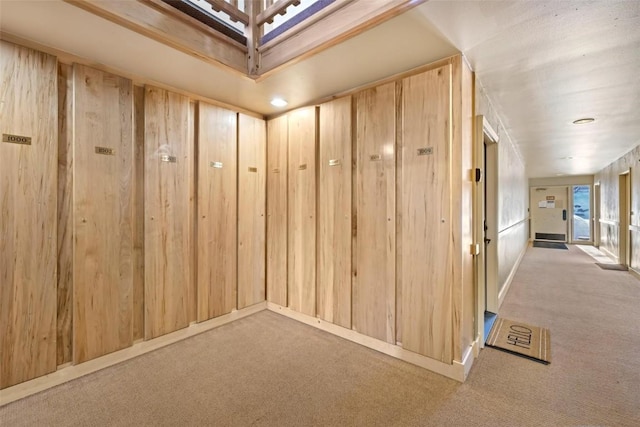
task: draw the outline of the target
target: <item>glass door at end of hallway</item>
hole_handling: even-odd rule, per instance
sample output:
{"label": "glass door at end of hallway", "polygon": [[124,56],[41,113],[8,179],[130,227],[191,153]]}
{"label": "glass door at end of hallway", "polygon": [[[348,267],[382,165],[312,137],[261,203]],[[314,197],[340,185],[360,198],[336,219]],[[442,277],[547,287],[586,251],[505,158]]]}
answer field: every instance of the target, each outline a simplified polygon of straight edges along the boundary
{"label": "glass door at end of hallway", "polygon": [[572,199],[573,203],[572,210],[572,242],[592,242],[591,221],[591,185],[574,185],[572,188]]}

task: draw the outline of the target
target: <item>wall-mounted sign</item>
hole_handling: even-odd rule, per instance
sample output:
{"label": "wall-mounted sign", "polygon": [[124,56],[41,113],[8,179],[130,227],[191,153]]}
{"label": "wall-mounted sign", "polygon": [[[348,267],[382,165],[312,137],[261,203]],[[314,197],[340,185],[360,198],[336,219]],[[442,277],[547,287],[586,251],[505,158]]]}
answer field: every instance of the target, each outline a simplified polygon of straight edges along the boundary
{"label": "wall-mounted sign", "polygon": [[382,160],[382,156],[378,154],[373,154],[375,155],[370,155],[370,160],[373,161],[378,161]]}
{"label": "wall-mounted sign", "polygon": [[301,165],[300,165],[298,169],[301,170],[306,170],[307,168],[307,164],[303,164]]}
{"label": "wall-mounted sign", "polygon": [[433,148],[431,147],[425,147],[423,148],[418,148],[417,150],[417,154],[418,156],[429,155],[433,154]]}
{"label": "wall-mounted sign", "polygon": [[19,144],[24,145],[31,145],[31,142],[32,138],[30,137],[16,135],[8,134],[2,134],[2,142],[9,143]]}
{"label": "wall-mounted sign", "polygon": [[109,155],[115,155],[115,150],[111,148],[95,146],[95,152],[96,154]]}
{"label": "wall-mounted sign", "polygon": [[248,171],[251,172],[256,173],[258,169],[256,168],[258,167],[248,167]]}
{"label": "wall-mounted sign", "polygon": [[555,196],[546,196],[546,200],[550,201],[554,201],[555,200]]}
{"label": "wall-mounted sign", "polygon": [[332,159],[330,160],[329,161],[329,166],[337,166],[341,165],[341,163],[340,159]]}
{"label": "wall-mounted sign", "polygon": [[210,167],[215,168],[221,168],[223,167],[223,163],[221,162],[210,162]]}
{"label": "wall-mounted sign", "polygon": [[160,161],[164,162],[175,163],[177,162],[177,160],[176,156],[164,155],[163,154],[160,158]]}

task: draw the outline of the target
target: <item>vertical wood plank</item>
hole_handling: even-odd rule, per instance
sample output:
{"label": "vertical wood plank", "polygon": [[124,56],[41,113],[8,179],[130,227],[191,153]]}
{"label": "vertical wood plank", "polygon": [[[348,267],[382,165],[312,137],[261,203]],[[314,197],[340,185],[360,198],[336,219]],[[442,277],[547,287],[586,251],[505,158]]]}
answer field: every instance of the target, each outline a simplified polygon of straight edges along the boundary
{"label": "vertical wood plank", "polygon": [[314,317],[316,313],[316,171],[315,163],[316,157],[316,112],[315,107],[308,107],[291,112],[289,116],[288,142],[289,146],[288,215],[288,275],[288,302],[291,309]]}
{"label": "vertical wood plank", "polygon": [[317,273],[318,277],[317,290],[318,315],[322,319],[347,328],[351,328],[351,237],[352,219],[351,214],[352,190],[352,127],[351,123],[352,105],[352,97],[345,97],[321,105],[319,120],[319,170],[318,245],[319,251]]}
{"label": "vertical wood plank", "polygon": [[[74,185],[73,196],[73,361],[77,364],[132,345],[133,337],[133,205],[133,86],[130,80],[74,63],[73,116]],[[98,154],[97,147],[113,150],[113,155]]]}
{"label": "vertical wood plank", "polygon": [[237,302],[237,113],[226,109],[200,102],[199,107],[198,132],[198,295],[198,320],[202,321],[228,313],[235,309]]}
{"label": "vertical wood plank", "polygon": [[196,123],[198,115],[198,102],[190,99],[189,106],[189,113],[190,119],[188,125],[188,155],[191,160],[190,165],[192,168],[191,176],[194,178],[189,180],[189,211],[191,215],[189,218],[190,227],[189,228],[189,258],[190,262],[189,267],[191,273],[189,277],[187,310],[189,323],[197,321],[198,299],[198,291],[197,276],[198,272],[197,239],[198,214],[197,209],[197,181],[199,167],[198,166],[198,137],[196,129]]}
{"label": "vertical wood plank", "polygon": [[189,278],[191,277],[189,255],[190,236],[189,181],[193,176],[188,144],[189,102],[188,97],[147,85],[145,91],[145,280],[145,339],[150,339],[186,327],[188,323]]}
{"label": "vertical wood plank", "polygon": [[238,310],[265,300],[266,248],[266,220],[265,216],[266,204],[266,125],[265,121],[239,113],[238,137],[239,141],[238,182]]}
{"label": "vertical wood plank", "polygon": [[288,116],[282,116],[267,122],[267,249],[267,276],[266,280],[267,286],[267,297],[268,301],[284,306],[288,306],[287,299],[287,244],[288,236],[287,225],[288,199],[287,195],[288,187]]}
{"label": "vertical wood plank", "polygon": [[[402,209],[398,208],[396,210],[396,315],[395,319],[396,333],[396,345],[402,345],[402,275],[398,271],[398,267],[402,261],[402,224],[403,214]],[[403,88],[402,81],[396,81],[396,153],[402,153],[403,147],[403,132],[402,128],[403,104]],[[396,185],[396,207],[401,207],[403,200],[401,175],[402,177],[402,156],[396,154],[396,169],[395,173]]]}
{"label": "vertical wood plank", "polygon": [[145,131],[144,122],[144,86],[134,86],[134,182],[133,188],[134,192],[133,200],[134,210],[133,233],[133,327],[133,340],[139,340],[144,338],[144,203],[144,135]]}
{"label": "vertical wood plank", "polygon": [[395,270],[395,209],[395,86],[395,82],[360,92],[356,97],[357,107],[357,237],[358,241],[357,258],[357,279],[353,288],[353,329],[359,332],[390,343],[395,343],[395,311],[396,307]]}
{"label": "vertical wood plank", "polygon": [[61,365],[72,361],[72,347],[73,301],[72,297],[73,285],[73,243],[72,218],[73,164],[72,134],[73,120],[72,110],[73,90],[72,69],[70,65],[59,63],[58,68],[58,208],[58,220],[57,225],[58,237],[57,284],[57,365]]}
{"label": "vertical wood plank", "polygon": [[56,261],[57,239],[57,136],[58,132],[57,111],[57,61],[54,57],[0,40],[0,93],[3,101],[0,105],[0,133],[30,137],[31,145],[0,142],[0,235],[2,239],[0,246],[0,344],[0,388],[5,388],[56,370],[56,310],[57,300]]}
{"label": "vertical wood plank", "polygon": [[452,363],[452,277],[451,238],[452,227],[450,177],[451,148],[450,143],[450,79],[451,65],[403,79],[403,117],[402,184],[402,247],[403,255],[399,271],[402,277],[403,348],[428,356],[446,363]]}

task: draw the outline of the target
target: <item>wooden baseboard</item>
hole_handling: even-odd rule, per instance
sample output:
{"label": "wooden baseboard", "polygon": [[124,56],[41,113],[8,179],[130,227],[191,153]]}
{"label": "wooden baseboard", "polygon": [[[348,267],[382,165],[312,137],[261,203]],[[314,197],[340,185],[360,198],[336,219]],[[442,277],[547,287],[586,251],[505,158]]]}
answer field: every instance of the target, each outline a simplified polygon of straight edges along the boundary
{"label": "wooden baseboard", "polygon": [[629,273],[637,279],[640,279],[640,272],[637,270],[631,267],[629,267],[628,270]]}
{"label": "wooden baseboard", "polygon": [[472,346],[465,351],[465,355],[462,362],[455,361],[450,365],[404,349],[396,345],[392,344],[361,334],[357,332],[322,320],[314,317],[299,313],[288,308],[267,301],[267,309],[271,311],[308,325],[319,329],[361,345],[434,372],[460,382],[464,382],[474,360]]}
{"label": "wooden baseboard", "polygon": [[0,393],[0,406],[1,406],[47,389],[81,377],[155,350],[213,329],[267,309],[266,301],[255,305],[200,323],[192,324],[188,327],[154,339],[137,343],[131,347],[76,365],[65,367],[47,375],[4,389]]}
{"label": "wooden baseboard", "polygon": [[519,255],[517,260],[514,264],[509,275],[506,280],[504,285],[498,295],[498,307],[502,307],[501,306],[507,294],[512,282],[514,277],[525,254],[529,245],[525,245]]}

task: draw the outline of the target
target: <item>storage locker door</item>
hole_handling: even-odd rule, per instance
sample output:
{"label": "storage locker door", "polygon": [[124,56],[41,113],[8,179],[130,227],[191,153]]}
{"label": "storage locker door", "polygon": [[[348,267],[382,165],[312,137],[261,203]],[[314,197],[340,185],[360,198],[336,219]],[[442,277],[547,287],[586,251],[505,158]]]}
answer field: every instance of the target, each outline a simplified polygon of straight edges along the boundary
{"label": "storage locker door", "polygon": [[2,137],[0,144],[0,309],[0,388],[5,388],[56,370],[56,256],[57,234],[56,218],[57,200],[57,62],[55,57],[44,54],[0,40],[0,92],[3,101],[0,105],[0,122]]}
{"label": "storage locker door", "polygon": [[320,105],[319,128],[319,170],[318,243],[318,314],[320,318],[347,328],[351,328],[351,291],[352,201],[352,106],[351,97],[346,97]]}
{"label": "storage locker door", "polygon": [[395,344],[395,313],[396,309],[395,282],[396,211],[395,202],[395,144],[396,126],[395,83],[391,83],[359,93],[356,98],[357,120],[357,181],[356,190],[357,229],[356,268],[357,272],[353,285],[353,329],[366,335]]}

